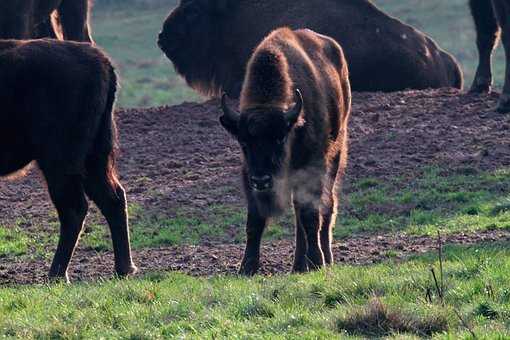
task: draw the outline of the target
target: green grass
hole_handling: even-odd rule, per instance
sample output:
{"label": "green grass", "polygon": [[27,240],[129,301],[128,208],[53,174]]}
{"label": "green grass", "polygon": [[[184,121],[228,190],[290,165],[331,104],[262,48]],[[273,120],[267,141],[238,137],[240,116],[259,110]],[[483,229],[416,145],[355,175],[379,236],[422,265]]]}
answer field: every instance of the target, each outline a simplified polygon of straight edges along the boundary
{"label": "green grass", "polygon": [[[175,337],[184,338],[285,338],[306,339],[371,336],[380,335],[415,337],[426,334],[427,329],[440,329],[432,337],[444,339],[471,338],[470,333],[458,318],[457,313],[477,336],[494,339],[510,338],[510,291],[508,285],[510,274],[510,246],[503,243],[474,248],[446,247],[444,268],[445,296],[443,307],[436,295],[429,268],[433,266],[438,270],[435,254],[416,257],[404,263],[389,262],[365,267],[339,266],[327,271],[302,275],[288,275],[247,279],[232,276],[207,278],[196,278],[176,273],[152,274],[138,280],[114,280],[88,284],[13,287],[0,289],[0,336],[28,338],[114,338],[147,339]],[[383,312],[379,319],[374,319],[373,301],[382,304]],[[427,287],[432,291],[432,304],[426,298]],[[394,333],[407,329],[410,333]],[[385,316],[392,322],[382,322]]]}
{"label": "green grass", "polygon": [[97,44],[105,49],[113,59],[120,75],[121,89],[117,105],[124,107],[141,107],[176,104],[186,101],[197,101],[201,98],[186,85],[182,79],[177,76],[170,61],[165,57],[156,45],[157,35],[162,27],[163,21],[170,10],[177,2],[173,0],[163,4],[151,5],[129,4],[101,6],[96,6],[93,11],[92,21],[94,38]]}
{"label": "green grass", "polygon": [[[207,240],[230,242],[242,242],[244,238],[244,213],[238,209],[219,205],[209,207],[208,211],[212,217],[205,221],[180,212],[175,217],[169,217],[159,212],[155,213],[148,212],[140,205],[133,203],[127,206],[130,218],[131,244],[133,249],[149,248],[163,246],[173,246],[187,244],[198,244]],[[24,229],[21,220],[10,226],[0,225],[0,258],[21,256],[50,258],[58,241],[59,219],[50,219],[49,228]],[[106,251],[111,249],[111,241],[109,229],[102,218],[95,216],[86,220],[85,229],[80,238],[79,245],[85,248],[100,251]],[[289,236],[282,228],[277,225],[268,233],[272,240]],[[227,230],[231,230],[230,235],[226,236]]]}
{"label": "green grass", "polygon": [[394,178],[383,182],[375,179],[365,179],[358,181],[346,198],[348,202],[346,211],[339,218],[335,232],[338,238],[361,232],[400,231],[422,235],[434,235],[438,229],[448,233],[504,228],[510,228],[510,169],[502,169],[492,172],[460,174],[442,174],[439,168],[429,168],[424,170],[422,176],[415,178]]}
{"label": "green grass", "polygon": [[0,225],[0,258],[10,256],[16,256],[24,254],[28,252],[30,244],[30,240],[26,234],[22,230],[17,227],[9,228]]}
{"label": "green grass", "polygon": [[[156,45],[156,37],[168,12],[177,4],[176,0],[165,2],[149,2],[145,5],[133,3],[128,4],[96,5],[93,11],[93,31],[96,42],[108,52],[116,62],[121,78],[122,89],[120,93],[118,104],[123,107],[140,107],[177,104],[183,101],[197,101],[201,98],[177,76],[170,61],[166,58]],[[373,1],[383,10],[425,32],[434,38],[440,46],[454,55],[461,62],[465,75],[466,87],[470,87],[478,61],[473,24],[469,12],[466,0],[411,0],[405,1],[383,0]],[[494,61],[495,84],[500,88],[502,86],[504,70],[504,55],[501,47],[497,52]]]}

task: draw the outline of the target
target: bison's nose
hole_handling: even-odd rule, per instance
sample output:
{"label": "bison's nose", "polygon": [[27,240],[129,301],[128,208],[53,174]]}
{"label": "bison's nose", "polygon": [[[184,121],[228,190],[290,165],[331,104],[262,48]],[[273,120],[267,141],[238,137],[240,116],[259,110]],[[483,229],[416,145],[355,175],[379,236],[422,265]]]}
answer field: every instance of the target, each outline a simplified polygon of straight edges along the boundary
{"label": "bison's nose", "polygon": [[252,186],[253,189],[261,191],[266,190],[268,190],[272,188],[272,177],[268,175],[264,175],[262,176],[251,176],[250,179]]}

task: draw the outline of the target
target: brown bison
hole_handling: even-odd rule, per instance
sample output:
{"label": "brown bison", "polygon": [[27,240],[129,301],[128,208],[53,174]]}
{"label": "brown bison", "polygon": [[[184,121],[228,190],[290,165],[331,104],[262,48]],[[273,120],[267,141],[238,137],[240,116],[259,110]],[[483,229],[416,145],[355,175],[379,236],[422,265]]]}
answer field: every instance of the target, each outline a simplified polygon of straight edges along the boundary
{"label": "brown bison", "polygon": [[349,65],[352,89],[356,91],[390,91],[446,87],[462,88],[463,80],[460,68],[452,56],[439,48],[435,42],[424,34],[381,11],[368,0],[304,0],[298,1],[248,0],[182,0],[165,21],[157,43],[190,86],[206,95],[218,95],[223,91],[234,97],[238,97],[247,61],[258,44],[269,32],[279,27],[287,26],[294,29],[307,28],[332,37],[343,46]]}
{"label": "brown bison", "polygon": [[506,71],[504,88],[499,101],[497,109],[500,112],[510,112],[510,0],[470,0],[469,4],[473,15],[477,33],[477,44],[479,55],[479,63],[473,83],[471,87],[471,92],[481,93],[486,92],[490,92],[492,84],[491,59],[493,51],[496,46],[501,30],[502,32],[501,36],[506,56]]}
{"label": "brown bison", "polygon": [[[0,39],[26,39],[44,37],[60,37],[66,40],[80,41],[92,43],[88,19],[89,15],[89,0],[0,0]],[[52,13],[54,17],[53,24],[51,19]]]}
{"label": "brown bison", "polygon": [[340,46],[333,39],[306,29],[293,31],[288,28],[281,28],[268,35],[256,49],[249,61],[241,92],[240,113],[228,106],[225,94],[222,99],[223,115],[219,118],[223,127],[238,140],[244,157],[242,176],[248,205],[246,250],[239,272],[250,276],[258,270],[261,237],[269,218],[282,212],[287,202],[292,198],[296,217],[296,245],[293,271],[300,272],[333,263],[331,248],[332,230],[336,220],[337,190],[347,161],[347,128],[351,105],[351,96],[347,64]]}
{"label": "brown bison", "polygon": [[117,84],[115,72],[107,57],[89,44],[49,40],[0,40],[0,102],[2,106],[0,113],[0,176],[6,176],[21,170],[33,161],[37,163],[46,181],[50,196],[57,210],[61,225],[58,246],[48,276],[67,278],[67,269],[82,229],[88,206],[86,195],[95,202],[107,220],[111,231],[115,256],[115,269],[119,275],[126,275],[136,271],[131,259],[125,192],[117,178],[114,163],[114,149],[116,141],[116,132],[112,110],[114,103]]}

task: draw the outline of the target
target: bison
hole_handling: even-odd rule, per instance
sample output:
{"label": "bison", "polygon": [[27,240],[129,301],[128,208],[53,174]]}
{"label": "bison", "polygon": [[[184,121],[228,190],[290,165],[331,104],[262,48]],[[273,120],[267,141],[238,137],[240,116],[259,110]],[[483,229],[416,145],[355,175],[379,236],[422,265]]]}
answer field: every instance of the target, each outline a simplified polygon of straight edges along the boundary
{"label": "bison", "polygon": [[486,93],[490,92],[492,84],[491,59],[493,51],[496,46],[501,31],[501,35],[506,57],[506,71],[504,87],[498,103],[497,110],[503,113],[510,112],[510,10],[510,0],[470,0],[469,3],[476,27],[477,37],[477,44],[479,55],[479,62],[475,77],[470,91],[476,93]]}
{"label": "bison", "polygon": [[131,259],[125,192],[116,176],[115,159],[116,130],[113,113],[117,84],[115,72],[108,58],[100,51],[89,44],[43,39],[39,40],[0,40],[0,102],[2,106],[0,113],[0,177],[15,174],[32,162],[36,162],[45,179],[50,197],[58,213],[60,224],[60,236],[56,252],[49,273],[49,277],[67,279],[67,269],[82,229],[88,208],[86,196],[93,200],[106,218],[110,228],[115,256],[115,269],[120,276],[135,273],[136,269]]}
{"label": "bison", "polygon": [[90,29],[88,20],[89,16],[89,0],[0,0],[0,39],[26,39],[44,37],[60,37],[67,40],[86,42],[92,43],[93,41],[90,35]]}
{"label": "bison", "polygon": [[242,177],[248,206],[246,231],[247,235],[246,247],[240,270],[240,274],[253,275],[258,269],[261,237],[270,217],[278,215],[292,198],[296,219],[296,244],[293,271],[300,272],[334,263],[331,249],[332,231],[336,218],[338,190],[347,159],[347,128],[351,107],[351,94],[347,64],[342,49],[335,40],[307,29],[293,30],[289,28],[280,28],[269,34],[255,50],[249,61],[242,88],[239,112],[228,106],[225,94],[222,99],[223,114],[220,118],[221,125],[239,142],[242,149],[243,159]]}
{"label": "bison", "polygon": [[349,65],[352,89],[356,91],[390,91],[446,87],[463,88],[463,78],[460,67],[453,57],[441,49],[431,38],[381,11],[368,0],[302,0],[298,1],[250,0],[182,0],[167,18],[159,35],[158,44],[190,86],[203,94],[215,96],[224,91],[231,97],[239,96],[247,61],[255,47],[269,32],[279,27],[288,26],[294,29],[307,28],[334,38],[344,49]]}

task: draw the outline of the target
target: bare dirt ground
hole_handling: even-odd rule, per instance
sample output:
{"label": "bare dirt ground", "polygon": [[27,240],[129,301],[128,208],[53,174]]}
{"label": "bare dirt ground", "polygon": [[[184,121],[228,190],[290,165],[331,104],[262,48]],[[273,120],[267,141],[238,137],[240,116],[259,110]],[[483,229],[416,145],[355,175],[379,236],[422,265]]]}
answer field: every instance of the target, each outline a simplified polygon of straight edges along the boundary
{"label": "bare dirt ground", "polygon": [[[143,271],[137,275],[171,270],[184,272],[195,276],[228,275],[235,274],[243,254],[243,246],[238,244],[206,244],[202,245],[154,248],[134,251],[134,261]],[[438,249],[438,243],[437,238],[422,236],[410,236],[402,234],[388,234],[384,235],[359,235],[335,244],[333,250],[336,263],[344,264],[363,265],[375,263],[389,259],[400,260],[412,254],[419,254]],[[93,281],[102,278],[110,278],[114,275],[113,270],[113,257],[111,253],[100,253],[88,250],[79,250],[75,255],[70,265],[69,275],[73,282],[78,280]],[[48,261],[34,260],[28,261],[16,260],[8,264],[0,264],[0,285],[43,283],[47,281]],[[266,275],[280,274],[290,272],[292,264],[293,244],[292,240],[282,240],[263,245],[262,249],[261,268],[260,273]],[[447,235],[441,239],[446,244],[474,245],[483,242],[510,241],[510,231],[500,230],[466,234]]]}
{"label": "bare dirt ground", "polygon": [[[510,116],[496,113],[494,109],[498,95],[483,96],[462,94],[455,90],[445,90],[411,91],[389,94],[375,93],[365,94],[355,93],[352,117],[350,125],[350,155],[344,190],[348,194],[351,184],[362,178],[415,177],[424,166],[437,165],[449,172],[458,172],[467,169],[492,170],[510,165]],[[183,211],[198,218],[209,219],[207,207],[212,205],[243,206],[239,176],[240,158],[238,145],[220,128],[218,102],[213,100],[202,104],[186,103],[177,106],[142,109],[121,110],[117,113],[121,147],[119,170],[130,200],[151,211],[160,211],[170,216]],[[178,269],[197,275],[234,272],[243,248],[234,244],[209,244],[211,239],[200,245],[141,250],[135,256],[143,271]],[[0,224],[8,225],[22,219],[21,228],[45,228],[48,223],[57,219],[36,169],[31,169],[23,179],[0,182]],[[353,263],[369,263],[385,258],[390,249],[396,250],[398,256],[430,249],[436,243],[430,238],[415,238],[403,235],[374,235],[349,238],[336,245],[337,260]],[[41,280],[49,264],[40,260],[26,260],[19,264],[17,260],[0,258],[0,284],[37,282]],[[72,263],[73,277],[79,279],[89,279],[110,274],[111,257],[109,253],[96,253],[80,248]],[[288,269],[292,247],[292,241],[279,241],[265,246],[264,253],[269,254],[277,253],[283,255],[266,257],[263,266],[268,274]],[[467,235],[454,235],[447,241],[454,243],[472,243],[485,240],[508,239],[509,233],[501,231]]]}

